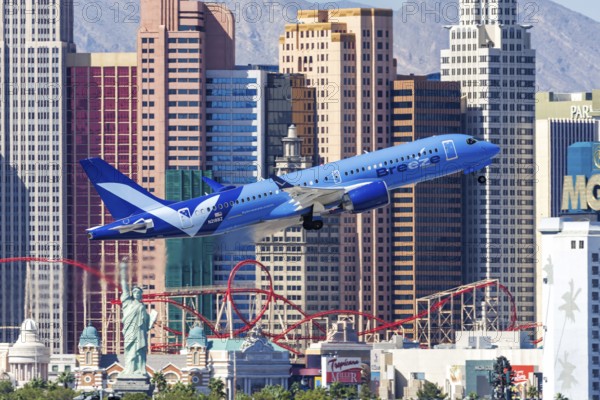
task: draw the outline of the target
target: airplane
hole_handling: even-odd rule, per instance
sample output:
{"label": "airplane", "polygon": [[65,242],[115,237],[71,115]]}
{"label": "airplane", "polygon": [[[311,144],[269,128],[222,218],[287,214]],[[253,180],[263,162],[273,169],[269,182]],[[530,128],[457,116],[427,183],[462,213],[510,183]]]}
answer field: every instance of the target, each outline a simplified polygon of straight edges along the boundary
{"label": "airplane", "polygon": [[[248,227],[280,223],[280,229],[301,223],[306,230],[317,230],[323,227],[323,216],[342,212],[363,213],[390,204],[390,190],[462,171],[468,175],[489,166],[500,150],[499,146],[461,134],[446,134],[422,139],[302,170],[241,186],[225,186],[205,177],[204,181],[212,188],[212,193],[193,199],[176,202],[158,198],[99,158],[90,158],[79,161],[115,221],[106,225],[86,229],[90,240],[119,240],[210,236],[222,234]],[[481,184],[486,177],[480,176]]]}

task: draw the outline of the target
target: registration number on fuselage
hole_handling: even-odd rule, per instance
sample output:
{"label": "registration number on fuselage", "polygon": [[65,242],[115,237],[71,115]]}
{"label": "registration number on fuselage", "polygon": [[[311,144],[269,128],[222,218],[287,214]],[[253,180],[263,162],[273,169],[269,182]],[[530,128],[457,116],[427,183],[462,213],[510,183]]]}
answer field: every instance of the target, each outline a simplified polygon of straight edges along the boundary
{"label": "registration number on fuselage", "polygon": [[416,160],[406,163],[404,163],[386,168],[380,168],[376,170],[377,174],[377,177],[382,177],[399,173],[405,172],[409,170],[413,170],[427,167],[440,162],[441,160],[440,156],[434,156],[430,158],[424,158]]}

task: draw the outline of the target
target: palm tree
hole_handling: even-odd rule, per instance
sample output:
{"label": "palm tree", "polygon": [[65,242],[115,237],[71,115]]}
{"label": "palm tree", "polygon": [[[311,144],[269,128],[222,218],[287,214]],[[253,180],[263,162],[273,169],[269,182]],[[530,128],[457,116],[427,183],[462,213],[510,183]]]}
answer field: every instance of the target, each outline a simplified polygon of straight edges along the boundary
{"label": "palm tree", "polygon": [[35,389],[45,389],[49,386],[48,385],[46,381],[40,378],[34,378],[24,385],[27,387]]}
{"label": "palm tree", "polygon": [[209,381],[208,387],[210,391],[210,394],[212,398],[220,399],[224,399],[226,396],[225,389],[225,385],[221,379],[211,378]]}
{"label": "palm tree", "polygon": [[569,398],[565,396],[560,393],[557,393],[555,396],[555,400],[569,400]]}
{"label": "palm tree", "polygon": [[154,373],[151,379],[151,383],[155,385],[159,392],[163,392],[167,389],[168,385],[165,377],[163,373],[159,371]]}
{"label": "palm tree", "polygon": [[539,393],[536,387],[534,386],[529,386],[527,390],[527,397],[533,399],[538,397],[539,395]]}
{"label": "palm tree", "polygon": [[62,371],[58,376],[56,381],[61,384],[62,384],[65,389],[75,382],[75,377],[73,373],[69,371]]}
{"label": "palm tree", "polygon": [[417,391],[417,396],[419,400],[444,400],[448,398],[447,394],[443,393],[442,389],[436,384],[428,381],[425,381],[422,387]]}

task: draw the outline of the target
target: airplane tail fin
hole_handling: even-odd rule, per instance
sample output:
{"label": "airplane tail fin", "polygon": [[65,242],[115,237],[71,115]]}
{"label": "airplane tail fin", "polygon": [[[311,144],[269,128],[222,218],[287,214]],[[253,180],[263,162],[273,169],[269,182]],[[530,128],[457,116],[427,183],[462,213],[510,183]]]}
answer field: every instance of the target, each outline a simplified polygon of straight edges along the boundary
{"label": "airplane tail fin", "polygon": [[156,197],[100,158],[90,158],[79,161],[85,172],[112,216],[116,219],[124,218],[174,203]]}

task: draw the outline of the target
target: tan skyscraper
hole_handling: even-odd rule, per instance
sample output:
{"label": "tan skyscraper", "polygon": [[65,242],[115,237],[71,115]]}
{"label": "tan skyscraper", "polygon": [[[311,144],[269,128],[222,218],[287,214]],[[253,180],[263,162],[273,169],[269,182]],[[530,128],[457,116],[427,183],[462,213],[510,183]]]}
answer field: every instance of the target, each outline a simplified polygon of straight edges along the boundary
{"label": "tan skyscraper", "polygon": [[[140,183],[160,198],[165,196],[165,175],[167,170],[202,170],[205,166],[205,152],[206,142],[204,85],[206,69],[234,69],[234,21],[232,13],[222,4],[183,0],[142,0],[140,26],[137,43],[138,71],[138,150]],[[165,289],[165,261],[166,249],[164,240],[140,241],[139,274],[145,287],[152,291]]]}
{"label": "tan skyscraper", "polygon": [[[395,63],[393,57],[393,31],[392,10],[355,8],[334,10],[302,10],[298,12],[298,23],[285,25],[285,34],[280,36],[279,53],[280,72],[306,74],[307,84],[316,88],[317,98],[317,130],[318,150],[321,162],[328,162],[390,146],[390,85],[395,76]],[[346,309],[355,309],[387,318],[391,317],[389,206],[374,211],[356,216],[345,214],[340,217],[340,306]]]}

